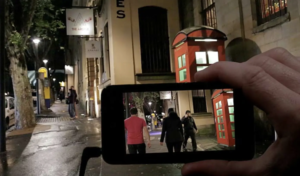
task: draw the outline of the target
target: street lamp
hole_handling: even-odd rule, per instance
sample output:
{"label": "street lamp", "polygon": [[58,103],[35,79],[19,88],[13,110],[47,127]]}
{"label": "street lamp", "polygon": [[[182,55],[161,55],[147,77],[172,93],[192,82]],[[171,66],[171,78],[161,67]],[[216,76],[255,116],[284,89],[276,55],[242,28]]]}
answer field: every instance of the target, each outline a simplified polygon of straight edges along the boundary
{"label": "street lamp", "polygon": [[40,39],[39,38],[35,38],[34,40],[33,38],[33,42],[38,45],[40,43]]}
{"label": "street lamp", "polygon": [[37,95],[36,93],[37,99],[37,114],[40,114],[40,100],[39,91],[40,93],[39,88],[39,77],[38,70],[37,61],[39,57],[38,54],[38,46],[41,41],[39,38],[35,38],[32,40],[33,42],[36,46],[37,51],[36,56],[35,68],[36,76],[36,89]]}
{"label": "street lamp", "polygon": [[149,106],[151,106],[152,102],[148,102]]}
{"label": "street lamp", "polygon": [[45,65],[49,62],[47,61],[49,60],[45,59],[43,61]]}

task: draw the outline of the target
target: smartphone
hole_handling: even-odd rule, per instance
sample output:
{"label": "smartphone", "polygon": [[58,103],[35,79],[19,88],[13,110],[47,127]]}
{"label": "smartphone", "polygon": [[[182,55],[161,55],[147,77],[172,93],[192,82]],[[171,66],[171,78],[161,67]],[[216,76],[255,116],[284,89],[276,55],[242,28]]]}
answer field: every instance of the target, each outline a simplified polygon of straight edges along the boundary
{"label": "smartphone", "polygon": [[[166,163],[185,163],[203,160],[217,159],[224,160],[245,160],[252,159],[254,155],[254,127],[253,106],[240,89],[235,89],[228,85],[221,83],[216,83],[198,82],[196,83],[179,83],[157,84],[123,85],[115,85],[106,87],[101,93],[102,149],[103,158],[107,163],[114,164],[143,164]],[[180,125],[175,128],[181,131],[180,126],[181,124],[183,133],[178,135],[178,140],[174,138],[176,131],[170,132],[166,131],[172,123],[168,122],[168,109],[173,109],[177,116],[180,120]],[[136,108],[138,120],[136,128],[132,119],[129,126],[127,120],[131,118],[131,110]],[[177,140],[177,153],[169,148],[174,144],[174,140]],[[150,147],[145,144],[147,137],[147,130],[150,137]],[[165,135],[162,145],[161,142],[163,130]],[[140,136],[138,141],[131,139],[137,136]],[[170,136],[168,140],[166,135],[173,136],[172,142]],[[141,129],[147,126],[146,132]],[[141,138],[141,133],[143,133],[143,141]]]}

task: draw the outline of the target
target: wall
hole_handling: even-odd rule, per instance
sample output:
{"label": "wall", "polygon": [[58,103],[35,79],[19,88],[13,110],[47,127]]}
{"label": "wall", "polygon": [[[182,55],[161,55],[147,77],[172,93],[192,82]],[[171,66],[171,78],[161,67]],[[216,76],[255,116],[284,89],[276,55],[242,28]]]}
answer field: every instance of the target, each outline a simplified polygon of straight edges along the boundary
{"label": "wall", "polygon": [[[297,0],[288,0],[288,11],[290,15],[291,20],[283,23],[271,28],[264,31],[256,31],[257,25],[255,18],[256,9],[253,3],[253,0],[242,0],[243,17],[245,29],[245,37],[257,43],[262,52],[266,51],[275,47],[283,47],[291,52],[296,55],[300,55],[300,42],[298,39],[300,36],[300,2]],[[237,0],[216,0],[216,11],[217,15],[218,29],[227,34],[228,39],[226,45],[232,40],[237,37],[241,37],[241,30],[239,8]]]}
{"label": "wall", "polygon": [[[124,7],[117,7],[117,1],[109,1],[108,7],[109,9],[108,16],[110,47],[111,78],[111,84],[136,84],[135,77],[135,73],[142,73],[141,60],[139,30],[138,8],[146,6],[157,6],[168,9],[168,13],[169,33],[170,43],[172,43],[172,41],[175,36],[180,29],[179,24],[179,20],[178,7],[174,4],[177,4],[177,0],[142,0],[144,1],[136,0],[129,1],[124,1]],[[125,18],[117,18],[117,10],[125,10]],[[171,70],[174,71],[174,62],[172,49],[170,45],[171,65]]]}

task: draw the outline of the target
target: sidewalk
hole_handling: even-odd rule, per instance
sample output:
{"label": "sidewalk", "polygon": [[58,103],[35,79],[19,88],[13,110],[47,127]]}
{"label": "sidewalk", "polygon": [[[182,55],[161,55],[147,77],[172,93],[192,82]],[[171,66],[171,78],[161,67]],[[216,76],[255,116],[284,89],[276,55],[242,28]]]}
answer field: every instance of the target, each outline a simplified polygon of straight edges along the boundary
{"label": "sidewalk", "polygon": [[[53,111],[46,117],[37,117],[37,124],[34,128],[15,131],[11,131],[7,133],[7,153],[0,155],[1,162],[0,169],[1,173],[0,175],[9,176],[41,176],[39,175],[48,176],[58,175],[61,176],[69,176],[78,175],[81,155],[84,148],[88,146],[100,146],[101,141],[100,130],[100,120],[83,116],[79,116],[79,119],[75,120],[70,120],[67,110],[67,105],[56,101],[50,109]],[[97,158],[95,159],[91,159],[87,167],[86,175],[100,175],[101,158]],[[82,114],[82,110],[78,108],[78,113]]]}

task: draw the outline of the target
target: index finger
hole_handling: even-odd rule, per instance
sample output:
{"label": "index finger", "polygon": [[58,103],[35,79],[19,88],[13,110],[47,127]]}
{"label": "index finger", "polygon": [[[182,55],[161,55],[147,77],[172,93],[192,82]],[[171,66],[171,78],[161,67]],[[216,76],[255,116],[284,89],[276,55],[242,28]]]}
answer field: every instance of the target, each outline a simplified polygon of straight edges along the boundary
{"label": "index finger", "polygon": [[[295,117],[290,116],[290,114],[296,112],[299,108],[293,105],[300,103],[299,99],[299,95],[287,88],[265,72],[260,67],[249,65],[243,63],[239,63],[223,61],[210,66],[206,69],[195,74],[195,81],[217,81],[225,83],[230,85],[236,88],[242,89],[244,93],[252,102],[263,110],[269,115],[274,116],[271,120],[272,120],[274,127],[278,130],[278,134],[280,133],[281,129],[285,129],[289,125],[295,123]],[[281,117],[289,117],[289,119],[283,118]]]}

